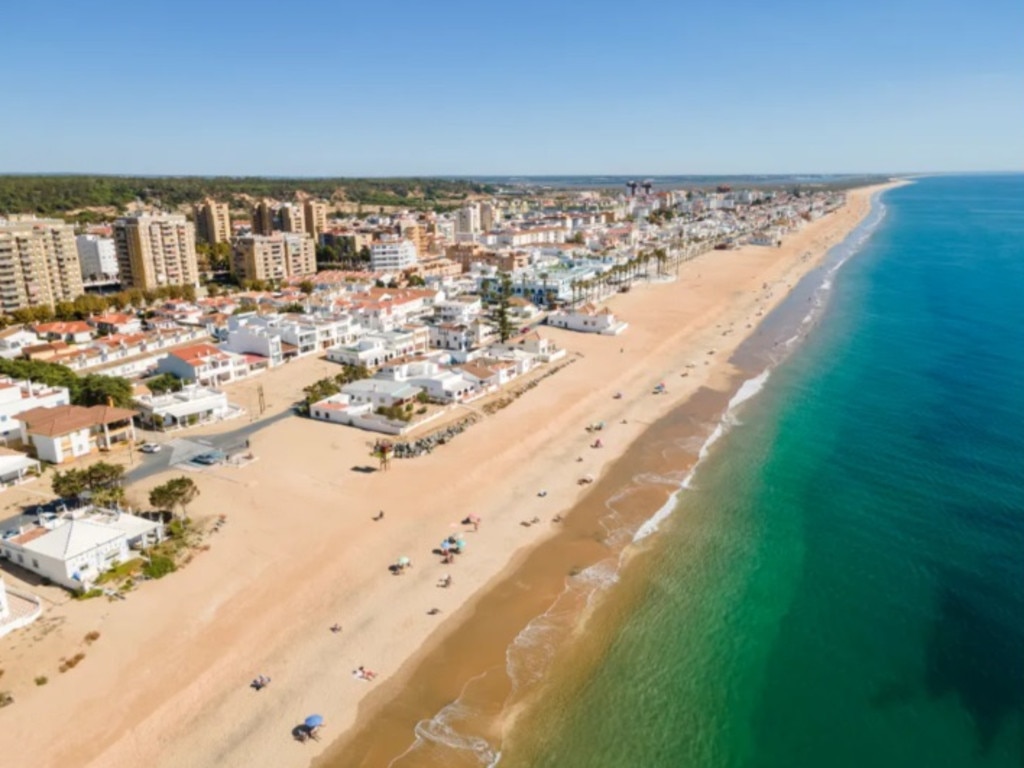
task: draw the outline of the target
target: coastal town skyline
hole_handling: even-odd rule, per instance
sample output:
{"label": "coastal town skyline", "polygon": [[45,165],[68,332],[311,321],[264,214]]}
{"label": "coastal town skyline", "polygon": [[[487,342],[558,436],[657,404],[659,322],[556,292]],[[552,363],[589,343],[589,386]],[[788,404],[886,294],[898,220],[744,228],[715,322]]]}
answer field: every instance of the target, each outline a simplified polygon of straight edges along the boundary
{"label": "coastal town skyline", "polygon": [[308,1],[268,28],[261,5],[179,3],[172,11],[116,2],[62,8],[42,24],[28,5],[9,9],[0,33],[0,66],[20,74],[6,88],[7,101],[35,119],[0,122],[0,172],[62,172],[177,175],[402,176],[664,173],[890,173],[1010,170],[1024,155],[1024,115],[1015,107],[1024,84],[1024,66],[1017,33],[1024,23],[1020,4],[998,0],[979,13],[964,3],[914,0],[812,9],[790,0],[767,7],[753,2],[694,9],[668,3],[649,4],[635,14],[607,1],[585,9],[528,2],[511,9],[396,2],[385,18],[374,7],[343,7]]}

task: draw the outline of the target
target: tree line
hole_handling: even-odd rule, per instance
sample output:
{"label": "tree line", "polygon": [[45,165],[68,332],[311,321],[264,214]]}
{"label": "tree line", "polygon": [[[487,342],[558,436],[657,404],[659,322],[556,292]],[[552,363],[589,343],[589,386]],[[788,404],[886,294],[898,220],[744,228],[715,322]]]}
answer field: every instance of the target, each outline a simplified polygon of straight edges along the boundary
{"label": "tree line", "polygon": [[146,177],[87,175],[0,175],[0,212],[57,215],[87,207],[112,207],[122,210],[135,200],[174,208],[210,196],[224,200],[233,200],[241,195],[288,199],[300,191],[316,196],[364,204],[428,208],[438,204],[455,203],[474,193],[490,194],[495,190],[492,186],[468,180],[417,178],[383,178],[379,179],[329,178],[197,177]]}
{"label": "tree line", "polygon": [[106,405],[112,402],[114,406],[124,408],[133,408],[133,386],[126,378],[97,374],[77,375],[73,370],[63,365],[35,360],[13,359],[0,359],[0,374],[14,379],[31,381],[53,387],[67,387],[72,404],[81,406]]}

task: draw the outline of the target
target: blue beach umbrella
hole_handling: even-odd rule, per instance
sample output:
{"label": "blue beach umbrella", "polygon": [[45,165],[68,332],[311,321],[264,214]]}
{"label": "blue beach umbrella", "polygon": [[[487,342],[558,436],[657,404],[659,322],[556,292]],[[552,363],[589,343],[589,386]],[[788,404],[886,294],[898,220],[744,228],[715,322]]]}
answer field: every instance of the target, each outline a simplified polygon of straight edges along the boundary
{"label": "blue beach umbrella", "polygon": [[464,540],[461,539],[457,540],[456,545],[459,549],[464,549],[466,545]]}
{"label": "blue beach umbrella", "polygon": [[317,714],[308,716],[305,720],[304,725],[308,728],[315,728],[323,725],[324,719],[321,715]]}

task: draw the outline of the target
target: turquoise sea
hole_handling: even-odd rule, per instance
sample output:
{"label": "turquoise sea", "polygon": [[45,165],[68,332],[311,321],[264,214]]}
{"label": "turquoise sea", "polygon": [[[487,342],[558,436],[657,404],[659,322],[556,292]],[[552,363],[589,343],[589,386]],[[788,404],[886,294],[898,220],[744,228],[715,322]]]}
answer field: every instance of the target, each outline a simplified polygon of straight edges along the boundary
{"label": "turquoise sea", "polygon": [[827,302],[810,332],[774,367],[759,394],[743,403],[655,535],[649,536],[586,626],[613,636],[597,661],[560,678],[556,667],[546,694],[519,719],[503,746],[500,766],[778,768],[1007,767],[1024,766],[1024,175],[928,177],[884,194],[885,217],[855,255],[830,277]]}

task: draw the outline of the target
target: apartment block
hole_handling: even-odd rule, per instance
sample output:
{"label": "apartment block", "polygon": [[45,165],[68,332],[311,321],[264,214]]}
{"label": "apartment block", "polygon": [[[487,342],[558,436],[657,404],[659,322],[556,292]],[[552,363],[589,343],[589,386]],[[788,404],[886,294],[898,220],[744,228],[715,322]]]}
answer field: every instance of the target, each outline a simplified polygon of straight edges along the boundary
{"label": "apartment block", "polygon": [[472,204],[458,210],[456,214],[456,234],[477,234],[481,232],[481,210],[479,205]]}
{"label": "apartment block", "polygon": [[254,206],[252,213],[252,234],[268,236],[273,234],[274,230],[274,224],[275,212],[270,202],[265,199]]}
{"label": "apartment block", "polygon": [[171,285],[198,285],[198,268],[195,247],[195,226],[180,214],[160,214],[124,217],[114,221],[114,237],[122,286],[147,289]]}
{"label": "apartment block", "polygon": [[70,301],[83,293],[82,276],[73,227],[60,220],[19,217],[13,220],[0,219],[0,310],[7,312],[26,307],[47,305],[52,307],[57,301]]}
{"label": "apartment block", "polygon": [[376,271],[399,271],[416,265],[418,258],[415,245],[411,241],[397,238],[375,243],[371,247],[371,270]]}
{"label": "apartment block", "polygon": [[311,235],[315,240],[325,232],[327,223],[327,206],[324,202],[312,200],[306,200],[303,205],[305,222],[305,231]]}
{"label": "apartment block", "polygon": [[277,233],[271,236],[253,235],[236,238],[233,245],[231,269],[239,278],[249,280],[281,280],[291,277],[302,277],[316,273],[316,256],[314,240],[309,235],[296,233]]}
{"label": "apartment block", "polygon": [[216,201],[211,198],[207,198],[194,207],[194,214],[197,238],[202,242],[213,244],[224,242],[229,242],[232,234],[228,204]]}
{"label": "apartment block", "polygon": [[305,221],[305,215],[302,207],[295,204],[283,204],[278,211],[278,215],[280,224],[280,230],[287,233],[302,233],[306,232]]}
{"label": "apartment block", "polygon": [[115,244],[113,239],[89,234],[77,236],[75,240],[79,262],[83,279],[88,280],[101,280],[105,278],[112,279],[118,275],[118,263]]}

